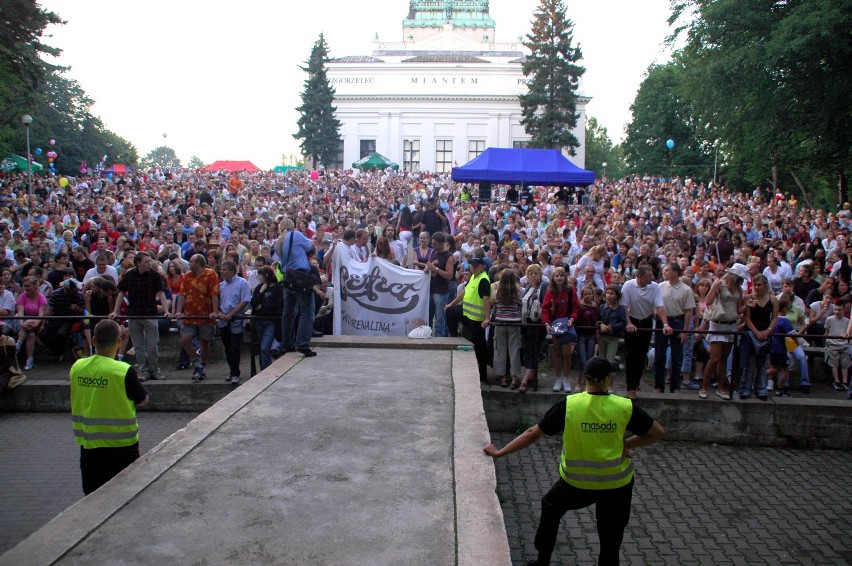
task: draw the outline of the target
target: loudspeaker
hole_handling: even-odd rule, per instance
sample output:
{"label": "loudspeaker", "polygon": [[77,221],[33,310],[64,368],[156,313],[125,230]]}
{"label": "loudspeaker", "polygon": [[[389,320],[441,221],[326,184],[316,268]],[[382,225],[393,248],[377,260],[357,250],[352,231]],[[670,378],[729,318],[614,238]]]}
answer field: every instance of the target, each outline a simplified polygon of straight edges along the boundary
{"label": "loudspeaker", "polygon": [[479,195],[478,199],[480,203],[490,203],[492,195],[491,190],[492,186],[490,182],[485,181],[479,183]]}

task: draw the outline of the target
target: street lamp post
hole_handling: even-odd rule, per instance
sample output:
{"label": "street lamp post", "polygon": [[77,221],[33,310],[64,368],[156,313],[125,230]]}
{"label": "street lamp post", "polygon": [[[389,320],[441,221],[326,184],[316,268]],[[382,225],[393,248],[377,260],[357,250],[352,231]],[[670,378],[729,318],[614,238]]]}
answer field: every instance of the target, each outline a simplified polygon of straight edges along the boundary
{"label": "street lamp post", "polygon": [[719,142],[717,139],[714,143],[714,164],[713,183],[714,189],[717,185],[717,170],[718,150]]}
{"label": "street lamp post", "polygon": [[27,176],[28,182],[27,189],[28,187],[27,193],[29,196],[32,192],[31,168],[30,129],[30,125],[32,124],[33,120],[32,116],[26,114],[21,117],[22,122],[26,128],[26,144],[27,154],[26,158],[27,162]]}
{"label": "street lamp post", "polygon": [[603,177],[606,178],[606,174],[607,162],[603,162],[602,164],[603,170]]}

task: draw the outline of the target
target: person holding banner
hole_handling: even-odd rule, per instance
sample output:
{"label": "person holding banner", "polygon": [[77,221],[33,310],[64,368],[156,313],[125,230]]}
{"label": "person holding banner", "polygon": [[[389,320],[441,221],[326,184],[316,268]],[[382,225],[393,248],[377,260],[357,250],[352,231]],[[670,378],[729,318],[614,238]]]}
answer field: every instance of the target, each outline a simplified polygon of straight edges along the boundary
{"label": "person holding banner", "polygon": [[488,363],[487,354],[486,331],[489,324],[488,314],[491,310],[490,298],[491,294],[490,280],[485,270],[485,262],[481,257],[475,256],[469,260],[471,275],[466,285],[464,293],[459,295],[444,307],[445,311],[462,301],[463,309],[463,321],[468,330],[470,338],[473,343],[479,371],[480,382],[487,382],[487,367]]}

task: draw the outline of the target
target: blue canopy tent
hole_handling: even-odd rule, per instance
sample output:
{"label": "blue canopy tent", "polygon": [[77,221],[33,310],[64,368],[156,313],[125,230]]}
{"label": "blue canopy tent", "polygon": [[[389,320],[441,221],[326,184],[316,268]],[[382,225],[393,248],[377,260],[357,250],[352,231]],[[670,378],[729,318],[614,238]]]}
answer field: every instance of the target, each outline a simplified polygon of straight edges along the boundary
{"label": "blue canopy tent", "polygon": [[595,183],[595,173],[578,167],[572,163],[556,149],[504,148],[488,148],[480,155],[465,165],[452,168],[452,180],[460,182],[488,182],[498,184],[522,184],[560,186],[585,186]]}

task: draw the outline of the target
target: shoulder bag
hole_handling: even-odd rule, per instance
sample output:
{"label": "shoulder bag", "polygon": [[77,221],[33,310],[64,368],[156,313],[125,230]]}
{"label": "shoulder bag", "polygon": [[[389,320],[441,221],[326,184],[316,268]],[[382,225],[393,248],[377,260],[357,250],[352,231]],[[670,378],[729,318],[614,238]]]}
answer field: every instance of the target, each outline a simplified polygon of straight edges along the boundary
{"label": "shoulder bag", "polygon": [[304,293],[310,291],[316,283],[313,276],[310,271],[306,271],[284,267],[291,253],[294,237],[294,232],[291,232],[287,255],[279,264],[279,268],[283,274],[282,285],[287,288],[297,292]]}

